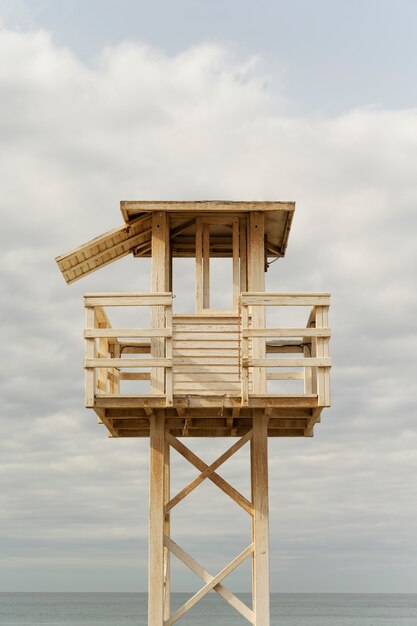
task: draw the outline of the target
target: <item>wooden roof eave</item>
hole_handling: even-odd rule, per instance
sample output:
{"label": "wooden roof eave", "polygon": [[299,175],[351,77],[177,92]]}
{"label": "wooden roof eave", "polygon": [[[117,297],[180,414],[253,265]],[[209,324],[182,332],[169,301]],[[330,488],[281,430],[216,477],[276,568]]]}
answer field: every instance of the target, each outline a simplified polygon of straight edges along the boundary
{"label": "wooden roof eave", "polygon": [[130,222],[132,218],[141,213],[147,212],[162,211],[181,213],[194,213],[199,214],[205,211],[209,213],[215,212],[244,213],[252,211],[260,211],[265,212],[280,211],[293,212],[295,209],[295,202],[291,201],[221,201],[217,200],[201,201],[138,201],[124,200],[120,202],[120,208],[124,219],[126,223]]}

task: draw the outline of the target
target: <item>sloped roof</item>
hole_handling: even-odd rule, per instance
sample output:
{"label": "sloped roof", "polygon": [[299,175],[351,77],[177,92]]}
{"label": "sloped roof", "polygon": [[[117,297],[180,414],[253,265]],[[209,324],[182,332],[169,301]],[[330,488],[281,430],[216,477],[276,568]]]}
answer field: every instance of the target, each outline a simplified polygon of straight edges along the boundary
{"label": "sloped roof", "polygon": [[[180,201],[122,201],[120,207],[125,223],[121,226],[103,234],[67,253],[57,256],[56,261],[68,285],[69,284],[132,252],[135,256],[151,256],[152,213],[156,211],[167,211],[170,215],[171,248],[173,256],[195,256],[195,218],[200,215],[208,215],[218,213],[240,215],[253,211],[261,211],[265,213],[266,250],[269,257],[284,257],[295,206],[294,202],[181,201]],[[219,226],[216,230],[210,252],[211,256],[226,257],[232,255],[230,230],[225,226]]]}

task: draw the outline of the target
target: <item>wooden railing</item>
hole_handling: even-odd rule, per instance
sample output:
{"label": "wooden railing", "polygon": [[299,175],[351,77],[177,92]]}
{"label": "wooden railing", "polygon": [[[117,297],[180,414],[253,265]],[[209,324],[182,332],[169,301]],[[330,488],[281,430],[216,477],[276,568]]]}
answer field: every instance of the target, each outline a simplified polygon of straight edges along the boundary
{"label": "wooden railing", "polygon": [[[86,313],[85,340],[85,405],[93,408],[95,396],[104,395],[120,395],[120,380],[150,380],[151,393],[166,396],[166,405],[172,405],[173,397],[172,370],[173,363],[172,352],[172,293],[132,293],[120,294],[109,293],[105,294],[88,294],[84,296]],[[113,328],[106,312],[106,307],[151,307],[153,324],[152,328]],[[123,354],[150,354],[149,357],[136,358],[124,357]],[[149,371],[125,372],[129,369],[144,369]],[[147,342],[132,340],[148,338]]]}
{"label": "wooden railing", "polygon": [[[329,294],[242,293],[240,300],[241,318],[236,340],[236,362],[241,380],[241,393],[238,380],[235,395],[241,394],[243,405],[247,405],[251,395],[279,395],[269,388],[273,381],[303,381],[303,389],[294,395],[316,395],[320,407],[330,406],[329,373],[331,362],[329,355],[330,331],[328,327]],[[172,293],[127,293],[123,294],[86,294],[85,299],[86,316],[85,339],[85,405],[93,408],[96,396],[122,396],[121,381],[150,381],[150,395],[165,396],[167,406],[173,406],[173,338]],[[149,328],[112,327],[107,311],[107,307],[150,307],[152,314],[152,323]],[[267,307],[307,307],[306,327],[269,327],[265,322],[265,311]],[[204,383],[200,383],[200,390],[189,392],[205,395]],[[177,355],[177,365],[182,359]]]}
{"label": "wooden railing", "polygon": [[[330,406],[329,373],[331,362],[329,355],[329,346],[330,330],[328,326],[328,315],[330,296],[326,293],[301,294],[273,293],[241,293],[241,310],[242,398],[243,404],[247,404],[250,393],[259,394],[268,394],[268,380],[304,380],[304,394],[314,394],[318,396],[318,406]],[[265,324],[265,307],[309,307],[306,328],[268,328]],[[268,358],[267,354],[276,353],[287,354],[299,352],[303,356]],[[252,325],[256,318],[257,326]]]}

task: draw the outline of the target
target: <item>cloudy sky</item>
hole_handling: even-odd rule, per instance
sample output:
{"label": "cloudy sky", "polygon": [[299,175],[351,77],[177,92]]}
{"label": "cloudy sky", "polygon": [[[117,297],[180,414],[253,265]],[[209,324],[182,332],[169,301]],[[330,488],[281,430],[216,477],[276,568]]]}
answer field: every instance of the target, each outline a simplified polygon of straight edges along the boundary
{"label": "cloudy sky", "polygon": [[[53,257],[121,223],[119,199],[205,199],[296,200],[297,208],[286,258],[272,266],[267,278],[270,291],[332,291],[332,408],[326,411],[313,439],[277,439],[270,442],[271,516],[271,586],[274,591],[417,592],[417,412],[415,407],[417,360],[417,109],[416,50],[417,4],[410,0],[223,1],[35,0],[0,0],[0,123],[2,334],[0,476],[0,591],[131,591],[147,589],[147,440],[109,440],[93,414],[83,408],[83,292],[149,290],[148,262],[129,257],[69,287],[64,284]],[[180,505],[174,519],[174,537],[215,571],[246,544],[248,527],[238,511],[210,486],[201,486],[189,504]],[[248,488],[245,450],[221,473],[243,490]],[[174,491],[194,476],[192,470],[175,457]],[[210,461],[228,442],[196,442],[191,444]],[[175,590],[193,589],[196,582],[176,566]],[[233,580],[235,589],[249,588],[247,570]]]}

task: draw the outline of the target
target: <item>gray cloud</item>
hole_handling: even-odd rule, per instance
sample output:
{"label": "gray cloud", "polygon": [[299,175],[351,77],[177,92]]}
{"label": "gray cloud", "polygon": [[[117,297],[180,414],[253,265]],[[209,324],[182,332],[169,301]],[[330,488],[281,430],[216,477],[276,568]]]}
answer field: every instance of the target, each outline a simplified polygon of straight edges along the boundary
{"label": "gray cloud", "polygon": [[[0,550],[4,556],[0,577],[2,589],[111,589],[145,589],[147,528],[147,441],[109,441],[92,413],[83,409],[82,335],[83,321],[81,293],[91,291],[148,290],[147,262],[129,257],[67,288],[53,260],[56,255],[120,223],[119,199],[296,199],[297,211],[286,259],[272,266],[267,276],[270,291],[332,291],[332,408],[324,413],[314,439],[270,441],[272,580],[274,590],[337,591],[413,591],[417,573],[415,473],[417,469],[415,390],[416,353],[416,204],[417,110],[358,109],[334,118],[287,117],[265,87],[262,65],[255,59],[240,61],[218,46],[202,45],[170,57],[148,47],[128,43],[104,50],[95,68],[84,65],[69,51],[55,46],[45,33],[22,34],[0,31],[0,114],[2,197],[1,201],[2,367],[0,385],[2,402]],[[203,522],[199,532],[188,516],[187,504],[180,507],[173,523],[186,547],[215,569],[225,552],[235,553],[244,545],[246,526],[240,515],[209,487],[201,486],[194,498]],[[223,474],[240,488],[248,489],[244,452]],[[176,460],[175,488],[181,488],[193,472]],[[200,537],[214,531],[208,514],[216,508],[215,538],[203,548]],[[193,442],[206,458],[215,457],[214,443]],[[179,574],[178,587],[189,588],[190,580]],[[235,577],[237,587],[244,585],[244,578]]]}

